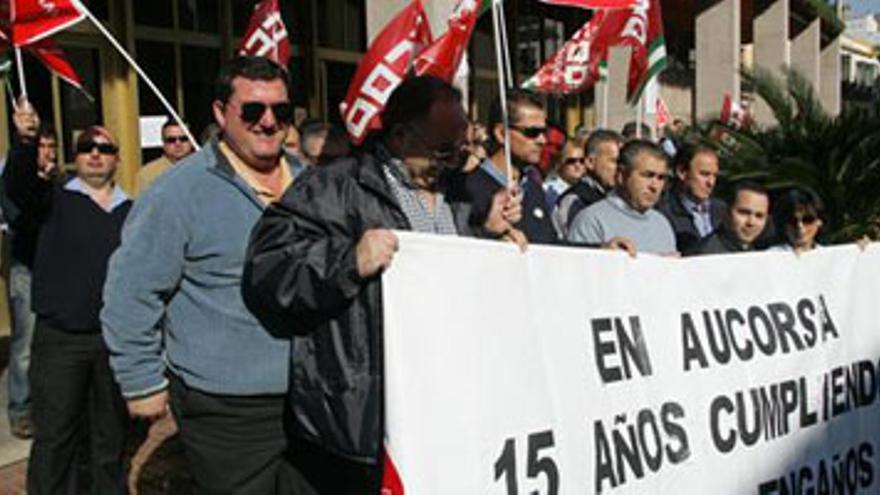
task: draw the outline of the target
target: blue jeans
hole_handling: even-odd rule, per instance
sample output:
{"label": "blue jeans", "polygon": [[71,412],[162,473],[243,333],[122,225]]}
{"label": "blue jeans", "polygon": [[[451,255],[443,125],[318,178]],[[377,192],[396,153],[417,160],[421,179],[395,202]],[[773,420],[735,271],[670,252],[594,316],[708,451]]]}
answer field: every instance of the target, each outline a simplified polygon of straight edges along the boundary
{"label": "blue jeans", "polygon": [[10,266],[9,281],[9,305],[11,324],[11,334],[8,381],[9,389],[8,413],[10,420],[30,416],[30,389],[28,379],[28,370],[30,362],[32,338],[34,334],[35,316],[31,308],[31,273],[28,267],[13,259]]}

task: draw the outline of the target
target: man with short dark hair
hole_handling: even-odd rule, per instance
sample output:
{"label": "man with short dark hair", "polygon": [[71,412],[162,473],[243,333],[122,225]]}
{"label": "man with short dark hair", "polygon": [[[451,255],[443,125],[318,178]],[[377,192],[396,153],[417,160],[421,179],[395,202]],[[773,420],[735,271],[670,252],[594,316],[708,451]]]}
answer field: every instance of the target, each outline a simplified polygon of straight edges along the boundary
{"label": "man with short dark hair", "polygon": [[[0,202],[7,227],[6,234],[9,244],[8,302],[10,322],[9,363],[8,370],[8,401],[7,408],[12,436],[23,439],[31,438],[33,434],[33,425],[31,417],[31,401],[28,374],[32,342],[36,318],[31,306],[32,272],[40,221],[28,211],[19,209],[11,200],[0,180]],[[37,127],[18,121],[16,139],[31,143],[36,139],[37,153],[36,157],[37,175],[53,182],[60,182],[64,175],[57,163],[57,140],[53,128],[43,125]]]}
{"label": "man with short dark hair", "polygon": [[[465,187],[473,202],[475,223],[486,216],[494,196],[498,191],[510,187],[509,183],[513,181],[514,189],[522,193],[522,220],[516,225],[526,236],[531,243],[544,244],[555,244],[560,240],[552,221],[551,213],[547,206],[541,180],[541,173],[538,167],[547,138],[546,113],[541,102],[534,96],[522,91],[510,91],[507,96],[507,106],[509,114],[509,126],[506,134],[499,101],[494,102],[490,110],[489,128],[491,156],[483,161],[477,169],[466,178]],[[510,141],[511,167],[507,162],[504,145],[507,134]],[[508,167],[512,176],[508,178]]]}
{"label": "man with short dark hair", "polygon": [[398,240],[392,229],[447,235],[477,235],[476,229],[495,236],[510,235],[518,215],[516,202],[503,190],[496,194],[485,225],[470,226],[470,205],[453,201],[445,195],[445,175],[461,166],[459,158],[468,124],[458,89],[432,76],[405,79],[391,95],[382,116],[383,128],[380,135],[356,155],[313,170],[285,194],[281,201],[267,209],[253,233],[242,287],[247,304],[273,334],[292,336],[289,408],[290,459],[319,494],[379,494],[382,435],[382,359],[381,272],[392,263]]}
{"label": "man with short dark hair", "polygon": [[175,164],[193,152],[194,148],[185,131],[177,121],[169,118],[163,125],[161,130],[162,146],[163,155],[145,165],[137,172],[135,183],[135,197],[140,196],[146,188],[150,186],[158,177],[169,169]]}
{"label": "man with short dark hair", "polygon": [[318,165],[321,157],[323,153],[323,149],[329,132],[329,126],[320,120],[309,120],[302,123],[299,129],[301,137],[301,157],[306,164],[311,166]]}
{"label": "man with short dark hair", "polygon": [[585,145],[586,167],[586,175],[559,198],[557,208],[554,213],[554,222],[558,231],[565,237],[573,220],[580,211],[605,198],[608,192],[615,187],[617,172],[617,164],[620,148],[623,144],[623,138],[614,131],[603,129],[597,129],[590,134]]}
{"label": "man with short dark hair", "polygon": [[568,235],[569,241],[592,244],[603,244],[615,237],[624,237],[633,241],[637,251],[668,255],[676,253],[674,234],[666,218],[654,209],[662,193],[668,172],[666,154],[656,145],[646,140],[633,140],[624,145],[620,152],[617,175],[617,188],[604,199],[581,211],[574,220]]}
{"label": "man with short dark hair", "polygon": [[666,216],[672,226],[676,236],[676,245],[679,252],[690,252],[700,241],[713,233],[718,227],[726,214],[727,206],[723,201],[712,197],[719,172],[719,158],[715,149],[706,145],[686,145],[674,156],[676,184],[666,192],[657,209]]}
{"label": "man with short dark hair", "polygon": [[[3,175],[4,185],[11,201],[36,223],[38,231],[33,261],[32,304],[36,319],[29,372],[34,436],[28,467],[27,491],[31,494],[73,494],[82,492],[81,442],[87,437],[91,449],[87,455],[91,476],[91,493],[126,494],[125,472],[123,457],[127,426],[125,407],[109,366],[108,350],[101,337],[99,314],[108,258],[119,244],[122,226],[132,203],[113,180],[119,158],[115,137],[105,127],[93,126],[80,133],[75,144],[76,176],[65,182],[54,180],[47,163],[39,164],[42,153],[34,141],[20,140],[12,149]],[[26,134],[22,127],[24,113],[39,121],[28,101],[18,104],[13,119],[20,135]]]}
{"label": "man with short dark hair", "polygon": [[270,335],[244,305],[241,295],[241,280],[249,233],[268,204],[279,199],[300,171],[282,149],[292,114],[287,71],[268,59],[241,56],[224,66],[218,78],[213,113],[222,135],[188,158],[186,166],[173,168],[157,180],[137,202],[123,232],[123,243],[111,259],[102,314],[105,339],[112,352],[111,364],[132,416],[155,420],[164,417],[169,405],[174,415],[198,493],[288,493],[294,480],[282,458],[287,446],[283,422],[284,396],[287,390],[289,340]]}
{"label": "man with short dark hair", "polygon": [[703,240],[688,254],[722,254],[752,251],[756,249],[755,244],[767,225],[770,207],[769,192],[760,184],[749,181],[743,181],[734,186],[731,205],[723,222],[717,231]]}

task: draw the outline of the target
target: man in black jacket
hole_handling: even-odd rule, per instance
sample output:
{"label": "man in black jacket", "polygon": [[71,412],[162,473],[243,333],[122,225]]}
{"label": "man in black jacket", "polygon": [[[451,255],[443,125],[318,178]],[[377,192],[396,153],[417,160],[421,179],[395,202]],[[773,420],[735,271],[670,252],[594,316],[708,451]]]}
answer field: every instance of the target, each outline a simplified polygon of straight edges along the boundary
{"label": "man in black jacket", "polygon": [[338,494],[379,493],[381,471],[379,460],[382,441],[382,327],[380,274],[389,265],[397,248],[397,239],[390,228],[449,235],[480,232],[497,235],[517,235],[512,226],[519,218],[519,205],[503,191],[495,196],[485,225],[470,225],[470,204],[449,201],[444,193],[443,170],[456,167],[467,124],[459,92],[445,82],[428,76],[405,80],[390,97],[383,115],[382,136],[369,150],[308,172],[288,190],[280,202],[267,209],[252,234],[243,281],[243,294],[249,308],[273,334],[292,336],[288,426],[291,461],[319,493]]}
{"label": "man in black jacket", "polygon": [[603,199],[616,186],[617,166],[620,150],[623,144],[623,138],[615,131],[604,129],[597,129],[590,134],[585,145],[585,151],[587,171],[582,180],[571,187],[559,198],[553,219],[557,229],[563,237],[567,236],[569,226],[580,211]]}
{"label": "man in black jacket", "polygon": [[770,206],[769,194],[765,188],[759,184],[749,181],[743,181],[734,186],[731,206],[719,228],[711,235],[700,242],[685,254],[721,254],[736,253],[757,250],[756,243],[767,226]]}
{"label": "man in black jacket", "polygon": [[[528,93],[513,91],[507,94],[507,107],[509,111],[509,127],[506,135],[499,102],[494,102],[490,109],[489,130],[490,134],[491,156],[483,161],[477,169],[468,175],[465,184],[466,190],[473,203],[475,223],[480,223],[485,219],[496,193],[510,187],[509,181],[513,182],[522,195],[523,216],[517,227],[524,232],[530,243],[555,244],[560,240],[553,223],[550,210],[547,206],[538,166],[545,143],[547,131],[546,113],[540,101]],[[504,142],[509,137],[511,163],[509,168],[505,156]],[[513,177],[507,177],[508,169]]]}
{"label": "man in black jacket", "polygon": [[[27,492],[33,494],[73,494],[81,492],[79,443],[87,431],[89,435],[92,492],[104,494],[127,493],[123,457],[128,415],[118,387],[109,368],[109,354],[102,338],[99,317],[108,258],[120,242],[121,229],[132,203],[113,180],[118,160],[118,147],[112,134],[104,128],[95,126],[82,131],[76,142],[76,176],[62,184],[39,172],[34,140],[21,139],[12,148],[3,178],[9,197],[22,212],[34,218],[39,228],[33,267],[32,306],[37,316],[29,374],[31,387],[34,436],[28,470]],[[24,101],[15,112],[14,120],[17,124],[33,109]]]}
{"label": "man in black jacket", "polygon": [[719,159],[716,151],[707,145],[685,145],[675,156],[674,164],[676,184],[668,190],[658,206],[658,210],[666,216],[675,231],[677,251],[684,253],[692,251],[700,241],[715,232],[727,213],[727,206],[723,201],[712,197],[719,172]]}

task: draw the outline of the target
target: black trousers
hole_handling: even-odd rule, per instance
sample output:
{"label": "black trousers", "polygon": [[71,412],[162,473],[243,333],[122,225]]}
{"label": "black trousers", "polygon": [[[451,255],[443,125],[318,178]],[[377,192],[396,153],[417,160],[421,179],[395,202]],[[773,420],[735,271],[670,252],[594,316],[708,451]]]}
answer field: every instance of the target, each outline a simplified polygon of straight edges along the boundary
{"label": "black trousers", "polygon": [[300,493],[298,486],[301,481],[291,466],[284,462],[284,455],[287,445],[283,426],[284,396],[234,396],[210,394],[189,387],[172,374],[170,381],[171,405],[198,494],[262,495]]}
{"label": "black trousers", "polygon": [[[92,333],[73,333],[54,328],[38,317],[33,340],[29,374],[32,398],[32,418],[34,425],[34,435],[28,468],[27,490],[30,495],[80,493],[83,482],[80,478],[79,462],[83,455],[82,448],[87,444],[91,473],[91,492],[98,494],[126,494],[126,468],[124,464],[124,449],[129,421],[126,406],[110,369],[108,352],[99,329]],[[84,443],[87,431],[89,441]]]}
{"label": "black trousers", "polygon": [[302,440],[293,439],[287,457],[289,463],[308,481],[304,492],[294,492],[298,495],[376,495],[380,493],[382,472],[379,465],[354,462],[341,457],[330,454],[325,451]]}

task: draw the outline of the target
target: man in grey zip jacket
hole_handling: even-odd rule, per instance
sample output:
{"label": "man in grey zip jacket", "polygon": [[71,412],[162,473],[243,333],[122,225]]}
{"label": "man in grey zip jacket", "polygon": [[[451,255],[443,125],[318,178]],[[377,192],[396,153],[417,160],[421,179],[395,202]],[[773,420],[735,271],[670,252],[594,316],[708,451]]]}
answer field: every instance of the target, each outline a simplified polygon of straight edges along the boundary
{"label": "man in grey zip jacket", "polygon": [[282,146],[292,116],[286,71],[267,59],[239,56],[223,68],[217,82],[214,115],[223,135],[158,179],[137,201],[124,228],[122,244],[111,259],[101,315],[104,336],[111,353],[111,365],[132,416],[153,419],[162,418],[170,402],[198,493],[225,494],[268,494],[286,491],[292,475],[282,458],[287,446],[283,429],[284,394],[287,390],[289,340],[269,335],[242,302],[240,287],[248,236],[267,204],[278,199],[302,167],[292,157],[283,155]]}

